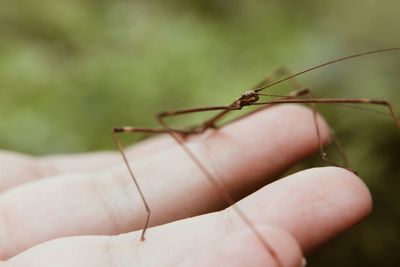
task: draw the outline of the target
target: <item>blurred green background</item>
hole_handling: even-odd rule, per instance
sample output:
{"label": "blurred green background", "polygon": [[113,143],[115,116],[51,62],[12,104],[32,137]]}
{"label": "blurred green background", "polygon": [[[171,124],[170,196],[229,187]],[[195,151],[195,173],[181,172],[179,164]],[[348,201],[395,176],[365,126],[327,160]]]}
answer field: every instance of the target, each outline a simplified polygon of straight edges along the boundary
{"label": "blurred green background", "polygon": [[[400,46],[400,1],[347,1],[263,1],[259,0],[241,1],[236,0],[226,1],[128,1],[72,0],[64,1],[38,0],[10,1],[0,2],[0,148],[39,155],[55,153],[73,153],[116,148],[109,133],[112,127],[121,125],[154,126],[153,114],[162,110],[199,106],[228,104],[241,93],[280,66],[285,65],[294,72],[337,57],[373,49]],[[352,168],[357,170],[371,189],[374,199],[374,212],[367,220],[315,253],[309,259],[309,266],[399,266],[400,201],[398,196],[400,167],[400,131],[388,117],[373,113],[333,107],[318,106],[340,138],[349,156]],[[400,110],[400,52],[370,56],[339,64],[302,76],[300,81],[320,97],[358,97],[381,98],[389,100]],[[324,164],[316,156],[292,170]],[[290,91],[289,87],[281,86],[273,91],[283,93]]]}

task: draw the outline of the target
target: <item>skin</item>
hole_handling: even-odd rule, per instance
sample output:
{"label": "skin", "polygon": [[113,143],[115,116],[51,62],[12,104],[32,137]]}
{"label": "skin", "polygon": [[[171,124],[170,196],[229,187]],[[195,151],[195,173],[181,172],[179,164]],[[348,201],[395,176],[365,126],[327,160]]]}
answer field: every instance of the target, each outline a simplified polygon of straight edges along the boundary
{"label": "skin", "polygon": [[[275,258],[260,243],[231,207],[227,207],[223,199],[198,169],[169,136],[165,135],[150,139],[127,150],[128,156],[138,180],[152,210],[151,225],[144,242],[139,241],[140,230],[143,226],[146,213],[131,179],[117,151],[79,155],[53,156],[37,158],[9,152],[1,152],[0,160],[0,267],[39,266],[131,266],[276,266]],[[311,110],[297,105],[278,105],[255,113],[215,131],[210,131],[204,135],[190,138],[188,146],[218,180],[223,181],[233,196],[238,199],[237,206],[244,211],[271,246],[284,266],[301,266],[302,257],[357,223],[368,215],[371,209],[371,196],[363,182],[351,172],[335,167],[313,168],[273,181],[290,166],[318,150]],[[319,118],[319,126],[324,143],[329,143],[329,131],[323,119]]]}

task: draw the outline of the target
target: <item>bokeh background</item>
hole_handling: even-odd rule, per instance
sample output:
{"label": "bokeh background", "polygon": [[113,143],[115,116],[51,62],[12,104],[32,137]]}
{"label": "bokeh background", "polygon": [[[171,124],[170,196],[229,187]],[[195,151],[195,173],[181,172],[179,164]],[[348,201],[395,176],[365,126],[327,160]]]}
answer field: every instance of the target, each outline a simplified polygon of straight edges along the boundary
{"label": "bokeh background", "polygon": [[[112,127],[121,125],[154,126],[153,114],[161,110],[198,106],[227,104],[266,75],[280,66],[286,66],[295,72],[337,57],[373,49],[400,46],[400,2],[395,0],[335,1],[263,1],[259,0],[203,1],[133,1],[67,0],[63,1],[43,0],[12,0],[0,2],[0,148],[38,155],[61,153],[75,153],[115,148],[109,132]],[[367,220],[313,254],[309,259],[309,266],[400,266],[399,241],[400,226],[399,175],[400,131],[388,117],[381,114],[320,105],[319,109],[324,115],[341,140],[349,157],[352,168],[357,170],[371,189],[374,199],[374,211]],[[400,52],[370,56],[339,64],[300,77],[300,81],[321,97],[358,97],[383,98],[390,101],[400,111]],[[316,156],[295,167],[291,171],[323,164]],[[281,93],[291,91],[288,86],[279,86],[271,91]]]}

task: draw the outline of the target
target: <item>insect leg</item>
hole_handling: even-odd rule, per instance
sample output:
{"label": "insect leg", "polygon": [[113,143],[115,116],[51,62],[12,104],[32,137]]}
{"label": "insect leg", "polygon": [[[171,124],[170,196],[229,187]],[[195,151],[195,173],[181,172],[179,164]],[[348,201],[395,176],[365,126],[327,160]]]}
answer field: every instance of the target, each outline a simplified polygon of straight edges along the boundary
{"label": "insect leg", "polygon": [[119,133],[166,133],[167,131],[161,128],[146,128],[124,127],[119,127],[117,128],[113,128],[112,131],[113,138],[118,147],[119,150],[125,164],[134,183],[136,188],[139,193],[147,213],[146,219],[141,235],[140,240],[143,241],[145,240],[145,233],[149,225],[151,210],[146,199],[142,190],[135,176],[127,158],[121,141],[119,137]]}
{"label": "insect leg", "polygon": [[[343,167],[347,169],[348,163],[347,157],[343,149],[339,140],[336,135],[332,132],[330,133],[333,143],[336,147],[340,154],[343,162],[342,164],[336,162],[326,157],[326,153],[324,150],[324,145],[321,137],[320,130],[318,125],[317,114],[315,103],[309,103],[310,108],[312,109],[313,115],[313,119],[316,131],[316,135],[318,143],[321,158],[325,161],[335,166]],[[293,89],[287,96],[282,96],[282,99],[295,99],[301,97],[309,98],[313,98],[312,94],[310,89],[301,85],[289,70],[287,67],[282,67],[277,70],[278,74],[284,77],[293,77],[288,79],[288,81]],[[267,83],[260,83],[255,87],[258,88],[267,85]]]}
{"label": "insect leg", "polygon": [[[341,167],[349,170],[353,172],[355,172],[354,171],[348,168],[348,159],[346,154],[342,146],[340,141],[337,137],[335,133],[331,131],[330,136],[332,140],[342,159],[342,164],[338,163],[331,159],[327,158],[327,154],[324,150],[324,145],[322,141],[322,140],[318,123],[317,116],[316,104],[314,103],[309,103],[310,108],[311,107],[313,114],[313,119],[315,127],[319,148],[321,158],[325,161],[335,166]],[[306,97],[313,98],[313,97],[310,90],[306,96],[305,94]]]}

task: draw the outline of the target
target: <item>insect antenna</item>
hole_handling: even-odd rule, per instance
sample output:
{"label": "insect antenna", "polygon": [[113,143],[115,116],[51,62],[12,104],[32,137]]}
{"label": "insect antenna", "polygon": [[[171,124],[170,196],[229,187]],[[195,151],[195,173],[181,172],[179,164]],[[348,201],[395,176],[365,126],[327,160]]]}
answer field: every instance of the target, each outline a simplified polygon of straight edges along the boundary
{"label": "insect antenna", "polygon": [[276,81],[267,85],[253,89],[254,92],[258,92],[266,89],[273,86],[294,78],[301,75],[312,71],[318,69],[340,62],[345,61],[359,57],[380,53],[396,51],[400,51],[400,47],[397,47],[393,48],[389,48],[373,50],[355,54],[348,56],[332,60],[315,66],[304,70]]}

